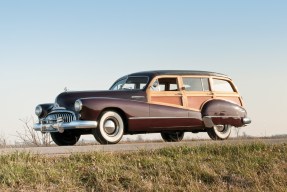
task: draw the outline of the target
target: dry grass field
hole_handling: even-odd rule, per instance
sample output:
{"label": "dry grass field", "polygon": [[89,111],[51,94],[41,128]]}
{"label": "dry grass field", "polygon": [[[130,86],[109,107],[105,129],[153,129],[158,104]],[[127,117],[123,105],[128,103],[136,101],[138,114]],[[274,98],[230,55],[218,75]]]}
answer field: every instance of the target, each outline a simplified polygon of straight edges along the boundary
{"label": "dry grass field", "polygon": [[120,153],[106,153],[100,152],[81,154],[74,154],[64,157],[48,157],[23,153],[17,153],[0,156],[1,167],[0,168],[0,187],[1,191],[287,191],[287,144],[268,145],[261,143],[253,143],[255,144],[229,145],[211,145],[192,147],[181,147],[167,148],[151,151],[144,151]]}

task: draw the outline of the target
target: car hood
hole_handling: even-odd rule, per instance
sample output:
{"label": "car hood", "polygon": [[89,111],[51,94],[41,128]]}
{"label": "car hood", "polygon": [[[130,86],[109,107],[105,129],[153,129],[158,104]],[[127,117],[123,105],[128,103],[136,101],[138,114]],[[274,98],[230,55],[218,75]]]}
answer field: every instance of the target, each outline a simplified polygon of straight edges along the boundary
{"label": "car hood", "polygon": [[136,95],[140,95],[144,96],[144,92],[143,91],[123,90],[117,91],[111,90],[107,90],[105,91],[84,91],[64,92],[58,95],[56,98],[55,102],[61,107],[65,107],[66,109],[74,111],[74,104],[77,99],[87,98],[96,97],[103,97],[116,98],[127,99],[131,99],[132,96]]}

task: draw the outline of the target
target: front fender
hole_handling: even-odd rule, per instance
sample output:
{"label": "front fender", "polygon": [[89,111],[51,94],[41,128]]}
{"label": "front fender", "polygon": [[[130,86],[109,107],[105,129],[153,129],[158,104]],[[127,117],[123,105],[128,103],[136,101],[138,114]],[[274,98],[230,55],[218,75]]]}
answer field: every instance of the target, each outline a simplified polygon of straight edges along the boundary
{"label": "front fender", "polygon": [[102,112],[103,111],[107,109],[118,109],[122,111],[125,115],[127,118],[134,117],[148,117],[149,115],[149,107],[148,103],[140,101],[131,100],[115,98],[97,97],[93,98],[87,98],[81,99],[82,103],[82,109],[80,113],[82,121],[83,120],[98,120],[99,117]]}

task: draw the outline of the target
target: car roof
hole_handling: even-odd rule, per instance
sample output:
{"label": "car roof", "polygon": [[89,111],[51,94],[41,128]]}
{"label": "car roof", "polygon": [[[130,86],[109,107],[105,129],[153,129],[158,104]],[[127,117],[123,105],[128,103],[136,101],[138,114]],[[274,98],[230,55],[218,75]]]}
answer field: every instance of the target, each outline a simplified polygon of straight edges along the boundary
{"label": "car roof", "polygon": [[215,76],[229,78],[227,75],[219,73],[206,71],[190,70],[156,70],[152,71],[145,71],[133,73],[128,75],[129,76],[147,76],[152,77],[160,75],[198,75],[211,76]]}

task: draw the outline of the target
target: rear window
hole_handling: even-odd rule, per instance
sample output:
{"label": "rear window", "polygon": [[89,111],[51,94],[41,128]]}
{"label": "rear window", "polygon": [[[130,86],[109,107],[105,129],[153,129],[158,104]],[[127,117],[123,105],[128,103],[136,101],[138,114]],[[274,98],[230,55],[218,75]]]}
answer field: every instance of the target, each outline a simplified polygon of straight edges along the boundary
{"label": "rear window", "polygon": [[208,78],[198,78],[188,77],[184,77],[183,80],[184,87],[186,91],[210,91],[210,88]]}
{"label": "rear window", "polygon": [[232,86],[229,81],[218,79],[213,79],[213,91],[224,92],[234,92],[234,90]]}

